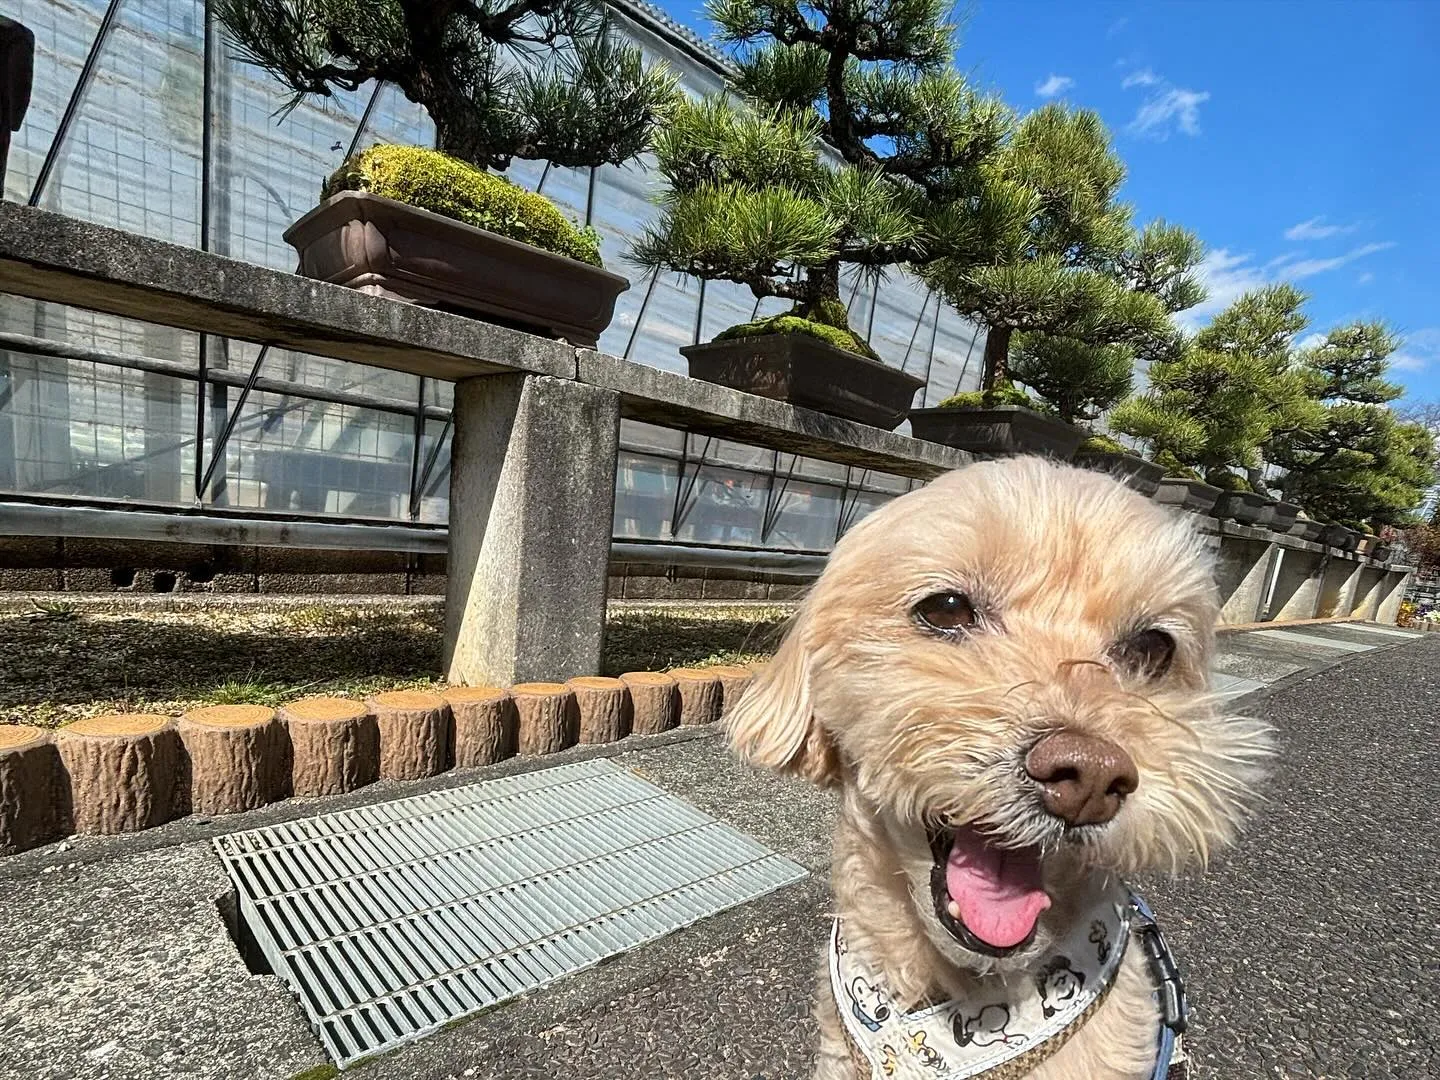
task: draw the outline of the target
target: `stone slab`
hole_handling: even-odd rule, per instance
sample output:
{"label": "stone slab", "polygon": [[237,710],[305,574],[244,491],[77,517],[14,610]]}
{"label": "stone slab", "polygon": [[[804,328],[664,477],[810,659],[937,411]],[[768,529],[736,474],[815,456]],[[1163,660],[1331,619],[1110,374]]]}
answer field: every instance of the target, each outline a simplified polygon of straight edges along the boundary
{"label": "stone slab", "polygon": [[580,350],[576,373],[580,381],[620,393],[624,417],[834,462],[927,480],[969,462],[971,457],[961,451],[668,372],[650,368],[593,351]]}

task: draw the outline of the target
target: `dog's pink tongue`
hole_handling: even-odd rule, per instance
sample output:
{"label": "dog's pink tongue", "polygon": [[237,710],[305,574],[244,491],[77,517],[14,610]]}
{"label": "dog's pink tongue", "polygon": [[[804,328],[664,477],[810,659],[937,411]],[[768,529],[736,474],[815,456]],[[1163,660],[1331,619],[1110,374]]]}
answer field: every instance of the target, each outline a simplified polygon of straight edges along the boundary
{"label": "dog's pink tongue", "polygon": [[1033,849],[1011,850],[991,845],[974,829],[964,828],[956,831],[946,867],[946,882],[949,895],[958,907],[960,920],[975,937],[996,948],[1009,948],[1019,944],[1028,937],[1041,913],[1050,906],[1051,900],[1042,887],[1038,855]]}

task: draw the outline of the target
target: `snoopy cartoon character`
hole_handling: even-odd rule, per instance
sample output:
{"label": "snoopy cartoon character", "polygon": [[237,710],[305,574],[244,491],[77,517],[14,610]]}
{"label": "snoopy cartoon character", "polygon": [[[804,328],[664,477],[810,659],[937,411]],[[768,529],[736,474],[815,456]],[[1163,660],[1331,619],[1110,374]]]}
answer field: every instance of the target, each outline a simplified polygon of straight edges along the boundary
{"label": "snoopy cartoon character", "polygon": [[1006,1030],[1011,1018],[1009,1006],[1005,1004],[993,1004],[982,1007],[974,1016],[968,1016],[964,1010],[957,1011],[952,1018],[952,1029],[955,1040],[961,1047],[973,1044],[982,1047],[1001,1043],[1009,1045],[1025,1042],[1025,1036],[1010,1033]]}
{"label": "snoopy cartoon character", "polygon": [[1085,981],[1084,974],[1073,969],[1067,957],[1059,956],[1049,962],[1038,977],[1044,1017],[1048,1019],[1061,1011],[1076,999],[1083,989]]}
{"label": "snoopy cartoon character", "polygon": [[887,995],[880,989],[872,985],[862,976],[855,976],[848,989],[854,1015],[866,1028],[873,1032],[879,1031],[882,1023],[889,1019],[891,1012]]}

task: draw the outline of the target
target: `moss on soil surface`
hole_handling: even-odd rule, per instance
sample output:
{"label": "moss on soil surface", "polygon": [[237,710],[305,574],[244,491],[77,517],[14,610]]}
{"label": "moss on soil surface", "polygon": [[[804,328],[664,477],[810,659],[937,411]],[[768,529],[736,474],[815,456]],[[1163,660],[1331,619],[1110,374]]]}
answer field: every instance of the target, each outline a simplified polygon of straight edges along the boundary
{"label": "moss on soil surface", "polygon": [[879,360],[878,356],[866,341],[847,327],[807,318],[793,313],[784,313],[733,326],[716,334],[714,340],[719,341],[777,334],[803,334],[813,337],[841,350],[858,354],[873,360]]}
{"label": "moss on soil surface", "polygon": [[1082,441],[1077,451],[1080,454],[1120,454],[1131,455],[1136,452],[1130,450],[1113,438],[1104,434],[1091,434]]}
{"label": "moss on soil surface", "polygon": [[[323,694],[357,696],[389,690],[441,687],[441,610],[439,605],[384,607],[319,606],[265,609],[252,606],[115,612],[73,610],[61,619],[41,611],[0,612],[0,721],[56,727],[82,717],[114,712],[155,712],[173,715],[198,706],[218,704],[278,705],[298,697]],[[608,621],[602,674],[754,661],[772,652],[791,609],[782,605],[695,605],[614,605]]]}
{"label": "moss on soil surface", "polygon": [[346,190],[365,191],[445,216],[591,265],[600,266],[599,236],[593,229],[577,227],[547,198],[523,189],[501,177],[432,149],[387,144],[375,146],[350,159],[326,181],[321,194],[326,198]]}
{"label": "moss on soil surface", "polygon": [[999,384],[990,390],[961,392],[941,401],[936,407],[943,409],[967,409],[993,408],[1003,406],[1021,406],[1039,411],[1040,405],[1024,391],[1012,384]]}

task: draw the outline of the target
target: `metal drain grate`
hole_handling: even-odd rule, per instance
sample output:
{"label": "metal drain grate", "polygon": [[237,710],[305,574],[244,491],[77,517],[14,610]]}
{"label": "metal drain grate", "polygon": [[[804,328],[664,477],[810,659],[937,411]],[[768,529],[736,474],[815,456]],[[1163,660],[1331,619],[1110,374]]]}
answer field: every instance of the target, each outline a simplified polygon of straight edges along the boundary
{"label": "metal drain grate", "polygon": [[217,838],[216,847],[237,889],[240,914],[274,970],[299,997],[319,1037],[337,1065],[344,1066],[423,1035],[463,1016],[528,991],[804,877],[804,869],[607,759],[597,759]]}

